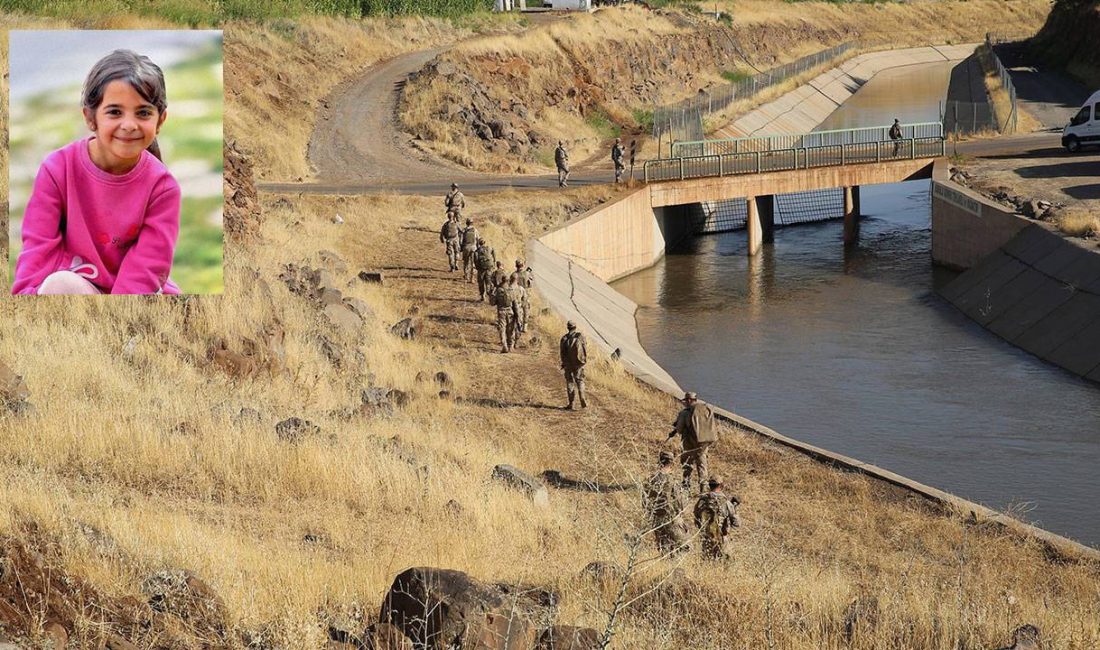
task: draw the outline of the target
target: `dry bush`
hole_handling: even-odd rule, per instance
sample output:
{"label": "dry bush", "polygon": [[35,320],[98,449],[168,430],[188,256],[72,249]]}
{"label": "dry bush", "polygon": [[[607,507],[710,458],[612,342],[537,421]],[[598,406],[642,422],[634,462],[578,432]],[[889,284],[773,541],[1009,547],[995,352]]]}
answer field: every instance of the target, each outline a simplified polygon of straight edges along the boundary
{"label": "dry bush", "polygon": [[1059,211],[1056,221],[1057,226],[1062,232],[1075,237],[1083,237],[1087,238],[1100,236],[1100,213],[1084,208],[1069,208]]}

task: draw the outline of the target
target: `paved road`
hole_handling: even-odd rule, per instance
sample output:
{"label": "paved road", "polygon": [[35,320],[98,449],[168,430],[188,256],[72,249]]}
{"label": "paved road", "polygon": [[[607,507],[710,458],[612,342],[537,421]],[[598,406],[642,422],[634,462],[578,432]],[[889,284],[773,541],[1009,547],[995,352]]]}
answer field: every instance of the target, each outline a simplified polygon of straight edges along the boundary
{"label": "paved road", "polygon": [[1066,125],[1089,95],[1087,88],[1060,71],[1032,63],[1036,60],[1028,52],[1025,44],[1017,42],[996,45],[995,51],[1008,71],[1016,89],[1019,106],[1038,120],[1046,130],[1060,129]]}

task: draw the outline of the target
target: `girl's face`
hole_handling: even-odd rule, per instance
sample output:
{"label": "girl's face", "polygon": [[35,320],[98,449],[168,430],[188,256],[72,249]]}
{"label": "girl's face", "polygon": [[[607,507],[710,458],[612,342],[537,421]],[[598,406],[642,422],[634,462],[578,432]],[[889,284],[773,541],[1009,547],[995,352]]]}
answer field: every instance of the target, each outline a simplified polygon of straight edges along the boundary
{"label": "girl's face", "polygon": [[136,165],[142,153],[153,141],[166,118],[166,112],[160,113],[156,107],[149,103],[126,81],[115,80],[108,83],[101,102],[94,112],[85,107],[84,114],[87,125],[96,135],[96,149],[100,159],[95,161],[109,171],[125,170]]}

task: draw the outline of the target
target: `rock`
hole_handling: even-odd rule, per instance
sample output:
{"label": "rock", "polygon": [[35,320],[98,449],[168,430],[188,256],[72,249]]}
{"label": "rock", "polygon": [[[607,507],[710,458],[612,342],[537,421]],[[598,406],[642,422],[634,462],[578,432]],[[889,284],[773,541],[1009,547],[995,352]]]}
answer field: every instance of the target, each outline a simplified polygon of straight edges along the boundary
{"label": "rock", "polygon": [[65,650],[68,641],[69,635],[65,627],[55,621],[47,623],[43,628],[43,635],[56,650]]}
{"label": "rock", "polygon": [[338,344],[334,343],[326,337],[321,337],[321,349],[326,358],[335,366],[339,367],[342,363],[343,355]]}
{"label": "rock", "polygon": [[411,640],[403,634],[399,628],[389,623],[373,623],[364,630],[362,641],[362,647],[366,650],[414,650],[414,646]]}
{"label": "rock", "polygon": [[359,333],[362,326],[362,319],[346,305],[342,303],[337,304],[329,304],[324,307],[323,314],[332,326],[349,336],[354,336]]}
{"label": "rock", "polygon": [[391,413],[397,408],[404,407],[409,402],[409,394],[398,389],[389,389],[382,387],[369,387],[361,391],[361,410],[371,413],[381,411]]}
{"label": "rock", "polygon": [[406,569],[396,577],[384,600],[380,615],[381,622],[393,624],[417,647],[426,650],[443,650],[447,648],[476,648],[484,650],[526,650],[535,644],[535,628],[531,622],[531,613],[516,607],[495,588],[479,582],[459,571],[424,567]]}
{"label": "rock", "polygon": [[336,274],[342,274],[346,273],[348,268],[346,262],[337,254],[329,250],[320,250],[316,253],[324,267]]}
{"label": "rock", "polygon": [[600,635],[595,629],[562,625],[555,625],[543,631],[535,650],[598,650],[600,642]]}
{"label": "rock", "polygon": [[505,137],[506,130],[506,126],[501,120],[491,120],[488,125],[493,138],[498,139]]}
{"label": "rock", "polygon": [[448,61],[439,61],[436,65],[436,70],[438,74],[445,76],[453,74],[457,71],[454,64]]}
{"label": "rock", "polygon": [[361,299],[357,298],[344,298],[344,304],[358,315],[364,321],[373,316],[373,311],[367,303]]}
{"label": "rock", "polygon": [[439,399],[450,399],[452,395],[451,391],[445,389],[438,391],[437,395]]}
{"label": "rock", "polygon": [[332,219],[332,223],[339,225],[344,223],[344,219],[342,218],[340,214],[336,213]]}
{"label": "rock", "polygon": [[405,318],[395,324],[390,328],[391,333],[403,339],[411,340],[415,339],[420,329],[420,325],[416,318]]}
{"label": "rock", "polygon": [[1022,213],[1029,218],[1038,218],[1038,216],[1042,214],[1043,210],[1039,205],[1039,201],[1033,200],[1029,200],[1024,203],[1022,207]]}
{"label": "rock", "polygon": [[14,413],[26,412],[30,407],[26,400],[30,397],[30,393],[22,377],[14,373],[7,365],[0,361],[0,410],[8,410]]}
{"label": "rock", "polygon": [[106,639],[106,650],[138,650],[137,646],[123,638],[112,634]]}
{"label": "rock", "polygon": [[281,439],[292,443],[296,443],[308,436],[315,436],[320,434],[321,429],[309,421],[295,416],[284,420],[276,424],[275,429],[277,436]]}
{"label": "rock", "polygon": [[443,509],[450,516],[457,517],[464,513],[464,508],[459,502],[454,499],[450,499],[444,504]]}
{"label": "rock", "polygon": [[439,371],[434,376],[435,381],[441,388],[448,389],[453,387],[453,382],[449,374],[444,371]]}
{"label": "rock", "polygon": [[322,305],[326,305],[343,304],[343,297],[341,291],[334,288],[326,287],[321,290],[320,301]]}
{"label": "rock", "polygon": [[256,409],[249,407],[242,407],[236,416],[234,416],[234,421],[239,424],[248,423],[248,422],[257,423],[262,422],[263,418],[260,412]]}
{"label": "rock", "polygon": [[358,274],[358,278],[364,282],[370,283],[381,284],[383,283],[383,274],[380,272],[374,272],[362,270]]}
{"label": "rock", "polygon": [[1013,633],[1013,645],[1000,650],[1041,650],[1041,636],[1040,631],[1036,626],[1029,624],[1025,624],[1015,629]]}
{"label": "rock", "polygon": [[178,570],[164,570],[153,574],[143,581],[141,589],[148,599],[148,605],[156,612],[174,615],[183,621],[189,629],[189,633],[201,637],[221,638],[226,628],[227,611],[221,598],[206,584],[188,571]]}
{"label": "rock", "polygon": [[548,506],[548,493],[545,487],[539,480],[527,473],[511,465],[501,464],[494,467],[491,478],[505,483],[512,487],[524,492],[537,506],[543,507]]}

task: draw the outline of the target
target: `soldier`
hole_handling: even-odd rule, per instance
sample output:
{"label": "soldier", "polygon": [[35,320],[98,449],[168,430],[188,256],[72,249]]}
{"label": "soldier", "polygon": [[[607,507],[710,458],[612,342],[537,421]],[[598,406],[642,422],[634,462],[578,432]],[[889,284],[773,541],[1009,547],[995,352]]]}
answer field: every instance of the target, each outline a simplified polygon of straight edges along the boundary
{"label": "soldier", "polygon": [[495,251],[486,244],[483,239],[479,238],[477,247],[474,254],[474,262],[477,272],[477,279],[480,301],[484,301],[487,294],[491,293],[493,286],[489,283],[491,271],[496,263]]}
{"label": "soldier", "polygon": [[521,331],[520,327],[523,315],[523,304],[526,300],[526,290],[518,283],[517,279],[514,275],[509,278],[508,290],[508,294],[510,302],[510,312],[507,327],[507,331],[510,345],[513,349],[517,347],[520,340]]}
{"label": "soldier", "polygon": [[453,211],[448,211],[447,216],[447,220],[441,228],[440,235],[440,241],[445,244],[446,252],[449,264],[449,271],[452,272],[458,270],[458,261],[460,246],[460,241],[461,229],[458,220],[457,214]]}
{"label": "soldier", "polygon": [[563,141],[559,140],[557,148],[555,150],[555,163],[557,168],[559,187],[566,187],[569,174],[568,159],[568,154],[564,146]]}
{"label": "soldier", "polygon": [[445,196],[445,206],[449,212],[454,212],[458,220],[461,216],[461,210],[465,208],[465,204],[464,195],[460,192],[456,183],[451,183],[451,191]]}
{"label": "soldier", "polygon": [[508,280],[509,276],[503,268],[503,263],[498,260],[495,265],[495,268],[490,275],[489,294],[491,299],[493,289],[497,286],[503,284]]}
{"label": "soldier", "polygon": [[611,151],[611,158],[614,164],[615,174],[615,183],[617,184],[621,183],[621,179],[625,168],[624,158],[624,148],[621,142],[621,138],[617,137]]}
{"label": "soldier", "polygon": [[474,254],[476,250],[479,237],[476,229],[473,225],[472,219],[466,218],[466,228],[462,230],[461,240],[464,276],[467,283],[473,282],[474,268]]}
{"label": "soldier", "polygon": [[673,424],[674,428],[668,435],[668,440],[680,434],[683,452],[681,458],[683,469],[683,481],[685,489],[690,488],[690,480],[693,468],[696,470],[696,479],[699,483],[699,491],[703,491],[707,473],[707,453],[709,446],[717,440],[713,413],[707,405],[698,401],[696,393],[688,391],[682,401],[684,405]]}
{"label": "soldier", "polygon": [[528,324],[530,311],[529,289],[532,284],[532,274],[530,268],[524,268],[522,260],[516,259],[515,264],[516,269],[510,276],[515,277],[518,285],[524,290],[523,293],[522,316],[519,323],[519,332],[526,333]]}
{"label": "soldier", "polygon": [[496,322],[502,346],[501,353],[508,353],[511,349],[510,338],[508,330],[508,322],[512,310],[511,299],[511,295],[506,284],[503,281],[494,288],[490,303],[496,307],[497,315],[497,320]]}
{"label": "soldier", "polygon": [[710,491],[700,496],[697,500],[693,511],[695,524],[700,530],[701,549],[706,559],[729,559],[725,547],[725,539],[731,528],[740,526],[740,519],[737,511],[740,501],[734,496],[728,496],[722,492],[723,481],[719,476],[709,478],[708,484]]}
{"label": "soldier", "polygon": [[567,389],[568,401],[567,409],[574,410],[574,397],[579,397],[581,409],[587,407],[584,384],[584,368],[587,359],[585,338],[580,332],[576,331],[576,324],[572,321],[567,321],[567,332],[560,340],[560,352],[561,368],[564,372]]}
{"label": "soldier", "polygon": [[673,474],[675,455],[666,451],[660,451],[658,471],[644,483],[642,493],[644,507],[650,519],[650,525],[653,530],[659,550],[663,553],[677,554],[687,550],[688,532],[682,515],[686,508],[684,491],[677,476]]}

